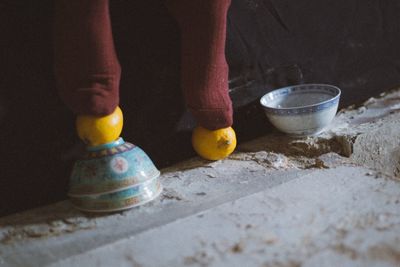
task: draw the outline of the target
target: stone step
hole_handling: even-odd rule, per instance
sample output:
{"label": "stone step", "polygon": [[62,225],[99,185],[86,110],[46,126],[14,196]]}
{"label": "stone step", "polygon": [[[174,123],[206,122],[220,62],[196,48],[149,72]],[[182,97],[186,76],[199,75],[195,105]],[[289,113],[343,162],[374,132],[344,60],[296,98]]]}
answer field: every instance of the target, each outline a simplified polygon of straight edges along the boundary
{"label": "stone step", "polygon": [[400,252],[400,182],[380,176],[371,176],[370,170],[361,167],[348,166],[316,171],[304,176],[224,204],[153,229],[128,237],[116,242],[53,264],[52,266],[140,266],[144,267],[195,266],[331,266],[335,265],[343,267],[366,266],[399,266]]}
{"label": "stone step", "polygon": [[141,207],[118,213],[95,215],[82,213],[74,209],[68,201],[0,218],[0,266],[143,266],[282,266],[287,267],[310,266],[388,266],[399,267],[400,257],[400,184],[399,180],[400,144],[400,90],[370,99],[360,108],[352,107],[341,111],[327,131],[319,136],[300,139],[294,139],[281,134],[275,133],[242,145],[226,160],[211,162],[193,159],[163,170],[160,178],[165,190],[158,199]]}

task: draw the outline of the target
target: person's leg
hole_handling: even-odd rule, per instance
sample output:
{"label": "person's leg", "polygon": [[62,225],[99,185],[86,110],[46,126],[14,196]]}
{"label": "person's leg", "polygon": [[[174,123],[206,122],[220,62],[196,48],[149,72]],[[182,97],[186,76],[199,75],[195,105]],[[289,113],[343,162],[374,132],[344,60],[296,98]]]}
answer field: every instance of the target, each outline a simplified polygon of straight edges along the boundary
{"label": "person's leg", "polygon": [[96,115],[98,116],[107,115],[113,112],[118,104],[119,100],[119,85],[121,69],[114,48],[109,11],[108,0],[56,0],[55,5],[54,37],[55,57],[55,71],[57,86],[61,97],[68,107],[75,113],[81,115]]}
{"label": "person's leg", "polygon": [[166,0],[167,6],[177,21],[181,30],[181,42],[182,46],[181,59],[181,83],[183,88],[186,104],[196,119],[198,124],[208,129],[213,130],[227,127],[232,125],[232,105],[228,90],[228,68],[225,57],[226,22],[228,9],[230,4],[230,0]]}

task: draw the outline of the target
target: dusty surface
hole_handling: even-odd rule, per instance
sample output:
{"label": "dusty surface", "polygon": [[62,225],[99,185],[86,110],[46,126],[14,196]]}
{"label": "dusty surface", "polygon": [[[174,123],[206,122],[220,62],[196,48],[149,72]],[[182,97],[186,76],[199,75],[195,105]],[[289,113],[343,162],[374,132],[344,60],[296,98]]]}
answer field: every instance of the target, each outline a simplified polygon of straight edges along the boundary
{"label": "dusty surface", "polygon": [[124,212],[96,216],[79,212],[73,209],[68,201],[17,214],[0,219],[0,266],[146,266],[277,266],[281,267],[320,266],[400,266],[400,184],[399,177],[400,145],[400,91],[396,91],[375,99],[371,99],[359,108],[352,107],[340,112],[328,130],[320,136],[301,139],[295,139],[276,133],[241,145],[229,159],[213,162],[193,159],[163,170],[161,180],[165,190],[158,199],[141,207]]}
{"label": "dusty surface", "polygon": [[241,198],[179,220],[120,241],[110,246],[105,246],[85,254],[76,256],[55,264],[55,266],[74,266],[79,265],[90,266],[95,263],[99,266],[132,266],[132,262],[139,266],[330,266],[334,263],[340,266],[398,266],[400,255],[400,194],[400,183],[382,176],[370,177],[366,168],[353,167],[338,167],[328,170],[320,170],[264,191]]}
{"label": "dusty surface", "polygon": [[346,109],[340,111],[328,129],[320,136],[296,139],[284,136],[278,133],[267,136],[242,145],[239,149],[245,152],[250,152],[259,151],[260,149],[286,155],[296,161],[303,158],[314,158],[329,152],[333,152],[346,157],[350,157],[351,161],[355,163],[373,168],[386,174],[392,176],[400,177],[400,90],[381,94],[380,98],[371,98],[358,108],[352,106]]}

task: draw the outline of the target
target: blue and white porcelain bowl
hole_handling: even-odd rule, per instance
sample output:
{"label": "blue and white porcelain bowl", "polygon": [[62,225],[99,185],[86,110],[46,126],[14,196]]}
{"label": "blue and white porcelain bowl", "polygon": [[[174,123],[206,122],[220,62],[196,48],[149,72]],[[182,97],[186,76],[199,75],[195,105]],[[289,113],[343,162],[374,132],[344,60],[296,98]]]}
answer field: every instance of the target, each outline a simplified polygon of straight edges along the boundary
{"label": "blue and white porcelain bowl", "polygon": [[270,121],[277,129],[290,135],[299,136],[316,135],[321,133],[331,123],[337,112],[341,91],[338,87],[332,85],[322,84],[302,84],[281,88],[268,93],[261,98],[260,101],[266,115]]}

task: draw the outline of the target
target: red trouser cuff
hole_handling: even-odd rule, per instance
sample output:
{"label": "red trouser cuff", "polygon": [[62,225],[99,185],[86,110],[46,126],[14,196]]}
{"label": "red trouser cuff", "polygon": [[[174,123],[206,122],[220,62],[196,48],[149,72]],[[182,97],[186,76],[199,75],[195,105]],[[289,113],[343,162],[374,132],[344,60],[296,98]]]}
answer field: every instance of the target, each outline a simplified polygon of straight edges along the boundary
{"label": "red trouser cuff", "polygon": [[233,120],[232,115],[233,111],[232,110],[232,106],[227,107],[229,108],[223,109],[195,109],[189,108],[189,109],[195,118],[198,124],[201,126],[210,130],[215,130],[232,126]]}

